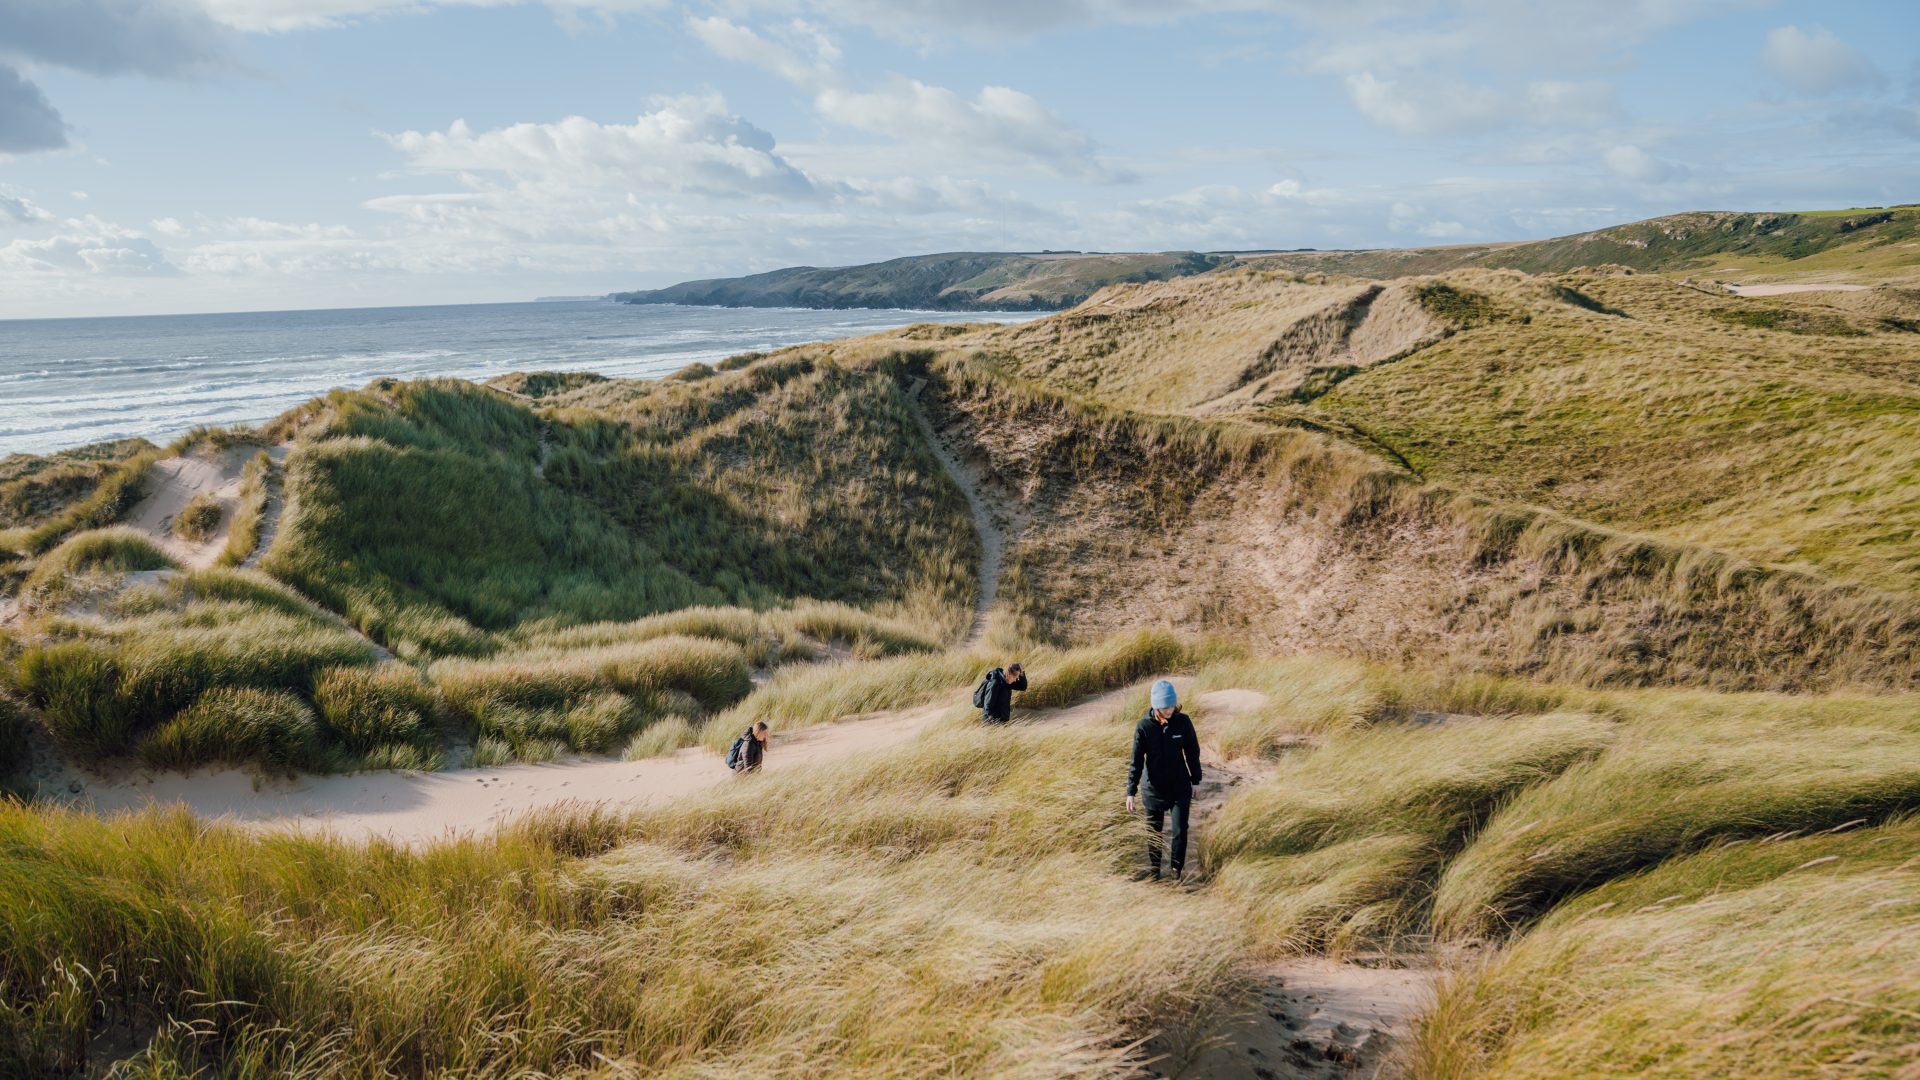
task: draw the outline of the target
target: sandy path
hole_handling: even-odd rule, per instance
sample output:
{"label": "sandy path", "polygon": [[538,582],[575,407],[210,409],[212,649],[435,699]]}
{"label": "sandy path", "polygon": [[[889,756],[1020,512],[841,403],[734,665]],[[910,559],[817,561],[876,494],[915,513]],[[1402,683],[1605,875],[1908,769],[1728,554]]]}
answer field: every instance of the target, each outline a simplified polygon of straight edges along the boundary
{"label": "sandy path", "polygon": [[[569,803],[641,807],[692,794],[733,779],[713,751],[695,748],[637,762],[584,760],[423,773],[387,772],[318,776],[260,783],[250,770],[230,769],[185,774],[139,770],[107,777],[69,768],[48,769],[40,777],[42,795],[100,814],[178,804],[197,814],[262,828],[330,831],[348,838],[383,837],[407,844],[449,836],[482,833],[530,812]],[[915,738],[965,697],[964,686],[936,703],[774,734],[764,769],[772,772],[888,747]],[[1063,709],[1016,713],[1016,722],[1077,725],[1105,721],[1130,703],[1144,703],[1144,684],[1105,693]]]}
{"label": "sandy path", "polygon": [[[234,769],[189,774],[136,772],[124,777],[104,778],[70,770],[47,794],[100,814],[168,804],[182,805],[199,815],[261,828],[324,831],[352,839],[380,837],[408,844],[489,831],[528,812],[570,803],[640,807],[692,794],[734,779],[714,752],[694,747],[668,756],[634,762],[590,760],[429,773],[380,772],[333,776],[311,776],[257,785],[253,773]],[[763,768],[771,772],[894,745],[914,737],[952,707],[945,700],[939,704],[775,734]],[[74,781],[82,785],[78,794],[67,791]]]}
{"label": "sandy path", "polygon": [[[638,762],[592,760],[431,773],[371,773],[258,784],[250,772],[226,770],[188,775],[140,772],[110,780],[68,770],[41,789],[48,796],[102,814],[168,804],[265,831],[322,831],[349,839],[384,838],[407,845],[483,833],[534,811],[567,805],[636,808],[663,803],[736,781],[712,751],[696,748]],[[1250,1002],[1218,1025],[1176,1076],[1209,1079],[1377,1075],[1387,1053],[1429,1001],[1434,968],[1378,958],[1372,964],[1300,956],[1248,970],[1256,989]],[[908,742],[954,710],[952,700],[776,734],[763,768],[777,772]],[[1015,723],[1076,726],[1110,725],[1119,739],[1123,714],[1144,706],[1146,680],[1060,709],[1016,712]],[[1195,796],[1195,831],[1200,832],[1236,787],[1259,778],[1257,763],[1222,760],[1209,748],[1204,759],[1206,778]],[[1262,693],[1228,688],[1192,696],[1186,703],[1201,728],[1264,704]],[[1174,680],[1187,700],[1187,679]]]}
{"label": "sandy path", "polygon": [[1258,987],[1247,1008],[1216,1028],[1213,1042],[1176,1075],[1193,1080],[1271,1080],[1278,1077],[1300,1078],[1375,1077],[1389,1074],[1392,1046],[1410,1030],[1413,1020],[1429,1006],[1436,976],[1433,967],[1372,966],[1320,957],[1301,957],[1262,965],[1252,971]]}
{"label": "sandy path", "polygon": [[[1274,1080],[1279,1077],[1326,1078],[1391,1075],[1393,1048],[1407,1036],[1416,1017],[1428,1007],[1438,970],[1423,956],[1367,957],[1350,960],[1301,956],[1263,963],[1245,971],[1255,989],[1246,1005],[1212,1029],[1205,1046],[1174,1074],[1185,1080]],[[1261,707],[1268,699],[1256,690],[1228,688],[1195,695],[1186,703],[1203,735],[1204,781],[1195,792],[1192,829],[1200,835],[1238,786],[1260,780],[1271,766],[1243,760],[1222,761],[1204,739],[1209,720],[1220,721]],[[1183,701],[1188,699],[1184,680],[1175,680]]]}
{"label": "sandy path", "polygon": [[1797,284],[1778,283],[1743,285],[1728,284],[1724,287],[1730,292],[1743,297],[1764,297],[1806,292],[1829,291],[1866,291],[1872,287],[1867,285],[1834,283],[1811,283]]}
{"label": "sandy path", "polygon": [[961,490],[966,500],[982,546],[979,574],[979,592],[972,625],[962,645],[964,649],[979,644],[984,638],[992,605],[995,600],[1008,544],[1008,530],[991,511],[985,482],[979,471],[956,452],[949,442],[937,433],[919,401],[925,381],[919,380],[908,390],[908,398],[914,419],[943,468]]}

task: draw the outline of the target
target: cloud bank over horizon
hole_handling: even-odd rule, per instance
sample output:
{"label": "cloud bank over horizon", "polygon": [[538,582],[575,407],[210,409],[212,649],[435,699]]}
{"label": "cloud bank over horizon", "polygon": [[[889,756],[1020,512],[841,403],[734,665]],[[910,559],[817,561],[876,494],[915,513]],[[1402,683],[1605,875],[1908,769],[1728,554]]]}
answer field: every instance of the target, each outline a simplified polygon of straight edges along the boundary
{"label": "cloud bank over horizon", "polygon": [[1892,1],[1848,8],[1745,0],[1573,0],[1549,9],[1515,0],[1370,0],[1333,9],[1299,0],[992,0],[970,5],[894,0],[0,0],[0,317],[507,299],[661,285],[675,280],[956,249],[1196,249],[1389,246],[1545,237],[1685,209],[1789,209],[1920,200],[1920,13]]}

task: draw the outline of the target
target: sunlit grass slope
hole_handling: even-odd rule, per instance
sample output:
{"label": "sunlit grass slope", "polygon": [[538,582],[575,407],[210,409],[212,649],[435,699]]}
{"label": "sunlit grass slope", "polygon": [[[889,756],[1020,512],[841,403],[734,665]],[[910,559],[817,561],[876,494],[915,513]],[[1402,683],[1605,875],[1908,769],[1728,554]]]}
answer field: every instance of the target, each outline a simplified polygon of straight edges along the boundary
{"label": "sunlit grass slope", "polygon": [[[1188,698],[1203,736],[1229,733],[1273,763],[1200,832],[1197,884],[1184,892],[1134,880],[1145,833],[1118,805],[1132,708],[1076,725],[984,729],[954,717],[905,747],[723,785],[711,793],[626,816],[562,809],[495,838],[404,848],[255,836],[165,813],[100,821],[56,810],[0,808],[0,1072],[78,1071],[121,1056],[123,1075],[507,1074],[1120,1076],[1151,1051],[1172,1067],[1237,1003],[1249,963],[1310,953],[1416,956],[1432,936],[1482,942],[1422,1020],[1410,1057],[1414,1076],[1893,1075],[1920,1034],[1912,990],[1914,809],[1920,808],[1913,698],[1592,691],[1326,658],[1255,659],[1201,642],[1145,635],[1036,660],[1034,674],[1093,694],[1152,670],[1194,672]],[[1724,770],[1686,761],[1688,724],[1742,743]],[[1456,918],[1464,881],[1521,903],[1484,922]],[[913,698],[919,673],[882,660],[867,683],[875,697]],[[1228,717],[1204,696],[1210,688],[1259,690],[1264,703]],[[1821,743],[1880,747],[1882,758],[1814,751]],[[1514,885],[1554,866],[1555,889]]]}
{"label": "sunlit grass slope", "polygon": [[1645,276],[1582,278],[1579,289],[1614,312],[1521,302],[1488,290],[1502,314],[1395,363],[1357,374],[1303,410],[1360,429],[1426,478],[1620,527],[1716,546],[1762,563],[1793,566],[1910,593],[1920,585],[1920,391],[1915,382],[1920,300],[1908,296],[1905,316],[1870,314],[1797,297],[1749,299],[1718,295]]}
{"label": "sunlit grass slope", "polygon": [[290,460],[287,520],[266,566],[402,653],[486,652],[496,635],[530,623],[549,625],[628,619],[702,604],[766,605],[803,598],[852,602],[912,616],[936,636],[951,629],[972,596],[976,543],[963,503],[921,442],[886,372],[798,362],[660,384],[610,384],[608,408],[569,407],[544,415],[506,394],[459,383],[384,384],[331,399]]}

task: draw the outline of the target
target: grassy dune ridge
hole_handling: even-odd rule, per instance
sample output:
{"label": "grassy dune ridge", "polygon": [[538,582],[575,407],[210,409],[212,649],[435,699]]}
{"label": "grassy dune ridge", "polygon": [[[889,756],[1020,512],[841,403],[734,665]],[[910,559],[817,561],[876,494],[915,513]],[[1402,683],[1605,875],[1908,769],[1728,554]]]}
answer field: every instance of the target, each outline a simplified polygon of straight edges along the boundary
{"label": "grassy dune ridge", "polygon": [[[1314,432],[1274,428],[1244,419],[1143,415],[1042,385],[979,351],[961,351],[928,361],[944,389],[945,422],[989,463],[1004,485],[1027,493],[1034,523],[1011,552],[1005,592],[1020,632],[1037,638],[1096,635],[1144,622],[1243,634],[1268,646],[1320,650],[1331,647],[1383,658],[1444,655],[1482,671],[1597,684],[1696,684],[1728,689],[1914,685],[1920,674],[1920,606],[1909,597],[1751,563],[1717,550],[1625,533],[1419,481],[1359,450]],[[1017,444],[978,434],[1021,431]]]}

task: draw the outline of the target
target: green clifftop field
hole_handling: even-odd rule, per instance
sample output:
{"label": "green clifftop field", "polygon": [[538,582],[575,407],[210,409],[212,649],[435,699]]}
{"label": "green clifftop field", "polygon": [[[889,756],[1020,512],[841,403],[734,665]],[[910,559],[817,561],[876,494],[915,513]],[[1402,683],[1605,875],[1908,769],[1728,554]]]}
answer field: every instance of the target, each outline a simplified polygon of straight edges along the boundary
{"label": "green clifftop field", "polygon": [[[1903,210],[1702,220],[1717,239],[1626,227],[1582,244],[1614,266],[1571,269],[1553,246],[1376,278],[1275,256],[1102,288],[1070,310],[1017,326],[924,326],[692,366],[659,381],[526,372],[487,383],[383,381],[314,401],[265,426],[0,462],[6,557],[0,768],[21,798],[0,804],[0,1076],[910,1076],[1913,1077],[1920,1031],[1920,315]],[[391,840],[293,815],[214,821],[178,808],[92,814],[86,802],[183,774],[246,808],[355,772],[425,806],[457,786],[510,806],[520,762],[574,777],[629,762],[619,802],[552,802]],[[1206,755],[1187,882],[1144,881],[1145,826],[1121,809],[1128,740],[1152,677],[1177,676]],[[1886,257],[1893,285],[1748,297],[1678,277],[1724,263],[1733,244],[1747,268]],[[982,669],[1016,657],[1032,674],[1011,726],[982,728],[964,704]],[[765,775],[726,778],[714,754],[755,719],[775,727]],[[699,785],[639,790],[683,767]]]}
{"label": "green clifftop field", "polygon": [[741,307],[898,308],[926,310],[1055,310],[1076,306],[1107,285],[1160,281],[1241,269],[1318,272],[1384,280],[1474,268],[1519,270],[1538,275],[1614,265],[1679,277],[1691,275],[1736,282],[1920,283],[1920,206],[1910,205],[1797,213],[1691,212],[1540,241],[1350,251],[1098,253],[955,253],[910,257],[848,267],[791,267],[755,275],[683,282],[666,288],[614,293],[608,299],[628,303]]}

